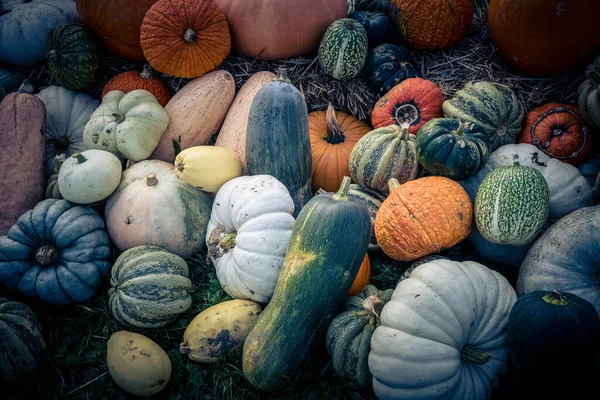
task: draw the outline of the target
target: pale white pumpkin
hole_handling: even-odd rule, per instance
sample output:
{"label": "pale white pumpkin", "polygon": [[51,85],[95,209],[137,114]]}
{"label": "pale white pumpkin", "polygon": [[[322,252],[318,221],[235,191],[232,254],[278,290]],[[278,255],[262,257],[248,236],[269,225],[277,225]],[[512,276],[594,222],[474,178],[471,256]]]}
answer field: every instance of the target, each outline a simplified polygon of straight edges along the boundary
{"label": "pale white pumpkin", "polygon": [[216,268],[217,277],[223,288],[228,294],[237,299],[247,299],[266,304],[272,297],[286,252],[292,229],[295,221],[291,214],[294,210],[294,202],[285,185],[270,175],[239,176],[227,182],[222,186],[215,197],[206,237],[209,255]]}
{"label": "pale white pumpkin", "polygon": [[58,176],[58,186],[61,194],[65,199],[78,204],[90,204],[103,200],[112,194],[118,186],[121,180],[122,168],[120,160],[113,154],[109,152],[101,150],[92,149],[79,153],[75,153],[70,157],[65,160],[60,168]]}
{"label": "pale white pumpkin", "polygon": [[135,161],[139,161],[147,159],[157,146],[160,139],[169,124],[169,118],[167,113],[152,94],[145,90],[139,89],[126,93],[117,90],[107,93],[103,98],[101,105],[94,111],[84,129],[83,140],[87,147],[108,151],[120,157]]}
{"label": "pale white pumpkin", "polygon": [[449,260],[436,260],[421,265],[413,270],[409,278],[400,282],[394,291],[391,299],[384,307],[381,313],[381,325],[377,327],[372,337],[368,364],[373,377],[373,388],[378,399],[451,399],[472,400],[485,399],[493,380],[504,371],[509,354],[507,343],[507,327],[509,314],[517,298],[514,289],[501,274],[475,262],[457,262]]}

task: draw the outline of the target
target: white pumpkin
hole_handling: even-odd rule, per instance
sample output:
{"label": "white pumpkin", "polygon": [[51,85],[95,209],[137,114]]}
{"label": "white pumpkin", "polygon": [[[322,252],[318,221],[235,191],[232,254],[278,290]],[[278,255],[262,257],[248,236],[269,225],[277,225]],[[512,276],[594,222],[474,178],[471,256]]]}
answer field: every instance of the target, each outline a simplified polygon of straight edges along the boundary
{"label": "white pumpkin", "polygon": [[120,157],[135,161],[145,160],[152,154],[169,123],[169,118],[167,113],[152,94],[145,90],[139,89],[126,93],[117,90],[107,93],[103,98],[101,105],[94,111],[84,129],[83,137],[86,147],[108,151]]}
{"label": "white pumpkin", "polygon": [[378,399],[449,399],[474,400],[486,398],[493,380],[504,371],[509,354],[507,343],[507,327],[509,314],[518,297],[509,282],[499,273],[475,262],[456,262],[449,260],[436,260],[421,265],[413,270],[409,278],[400,282],[394,291],[391,299],[384,307],[381,313],[381,325],[377,327],[372,337],[368,362],[373,378],[373,388]]}
{"label": "white pumpkin", "polygon": [[65,160],[60,168],[58,176],[58,186],[61,194],[65,199],[78,204],[90,204],[103,200],[112,194],[118,186],[121,180],[122,168],[121,162],[114,154],[101,150],[91,149],[80,153],[75,153],[70,157]]}
{"label": "white pumpkin", "polygon": [[216,268],[217,276],[222,287],[228,294],[237,299],[247,299],[266,304],[272,296],[277,282],[295,220],[292,216],[294,209],[294,202],[285,185],[270,175],[256,175],[235,178],[227,182],[221,187],[216,196],[207,230],[207,244],[210,257]]}
{"label": "white pumpkin", "polygon": [[56,156],[63,154],[68,158],[74,153],[88,150],[83,140],[83,131],[92,114],[100,104],[99,100],[86,93],[73,91],[60,86],[53,85],[41,90],[36,96],[42,100],[46,108],[47,121],[46,130],[46,172],[49,177],[52,172]]}

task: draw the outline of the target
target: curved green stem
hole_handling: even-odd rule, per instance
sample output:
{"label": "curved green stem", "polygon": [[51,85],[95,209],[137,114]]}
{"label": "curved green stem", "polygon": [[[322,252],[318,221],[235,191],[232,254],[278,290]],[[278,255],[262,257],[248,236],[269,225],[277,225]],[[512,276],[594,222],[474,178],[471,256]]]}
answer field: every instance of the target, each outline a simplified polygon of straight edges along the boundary
{"label": "curved green stem", "polygon": [[549,293],[543,296],[542,299],[546,302],[550,304],[557,305],[568,305],[568,301],[567,298],[557,291],[555,290],[554,290]]}
{"label": "curved green stem", "polygon": [[275,81],[279,81],[289,83],[291,83],[291,81],[289,77],[287,72],[287,68],[279,68],[278,71]]}
{"label": "curved green stem", "polygon": [[388,182],[389,189],[390,193],[396,188],[400,187],[401,185],[397,179],[395,178],[391,178]]}
{"label": "curved green stem", "polygon": [[342,201],[347,201],[349,198],[348,193],[351,180],[352,179],[348,176],[344,176],[343,180],[337,193],[331,197],[335,200]]}
{"label": "curved green stem", "polygon": [[83,163],[87,161],[87,158],[80,153],[75,153],[70,157],[77,159],[78,163]]}

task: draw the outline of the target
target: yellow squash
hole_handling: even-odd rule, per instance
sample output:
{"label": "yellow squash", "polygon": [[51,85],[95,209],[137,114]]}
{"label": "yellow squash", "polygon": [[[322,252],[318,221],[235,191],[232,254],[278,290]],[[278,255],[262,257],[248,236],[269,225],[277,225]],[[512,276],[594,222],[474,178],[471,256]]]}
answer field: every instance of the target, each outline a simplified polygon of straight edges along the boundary
{"label": "yellow squash", "polygon": [[217,192],[223,184],[232,179],[242,175],[242,163],[239,156],[231,150],[222,147],[214,146],[196,146],[181,151],[177,156],[175,162],[175,169],[177,174],[182,180],[199,189],[208,192]]}

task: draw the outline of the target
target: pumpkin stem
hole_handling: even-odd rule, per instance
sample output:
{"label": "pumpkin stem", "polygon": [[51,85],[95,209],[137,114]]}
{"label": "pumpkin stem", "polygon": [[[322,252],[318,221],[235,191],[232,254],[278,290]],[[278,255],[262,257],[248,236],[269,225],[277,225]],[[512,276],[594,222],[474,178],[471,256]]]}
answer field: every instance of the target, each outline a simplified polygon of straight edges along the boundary
{"label": "pumpkin stem", "polygon": [[218,224],[212,231],[207,241],[208,253],[208,257],[218,259],[220,258],[232,248],[235,247],[236,232],[229,232],[225,226]]}
{"label": "pumpkin stem", "polygon": [[56,62],[58,58],[58,54],[57,54],[56,50],[53,49],[49,51],[47,55],[48,62],[52,63]]}
{"label": "pumpkin stem", "polygon": [[458,136],[464,136],[464,127],[465,127],[464,123],[459,123],[459,125],[456,131],[455,130],[455,135]]}
{"label": "pumpkin stem", "polygon": [[183,172],[184,170],[184,165],[183,161],[177,161],[175,164],[175,169],[180,172]]}
{"label": "pumpkin stem", "polygon": [[327,131],[326,135],[323,139],[330,144],[335,144],[344,142],[345,138],[338,123],[333,106],[329,103],[326,113]]}
{"label": "pumpkin stem", "polygon": [[492,358],[490,354],[482,350],[480,350],[468,344],[466,344],[461,351],[461,358],[463,362],[472,363],[479,365],[485,364]]}
{"label": "pumpkin stem", "polygon": [[383,301],[380,300],[377,296],[373,295],[368,297],[362,302],[362,308],[367,311],[368,311],[374,315],[375,317],[380,318],[380,315],[384,305]]}
{"label": "pumpkin stem", "polygon": [[123,114],[121,113],[113,113],[112,115],[115,119],[117,123],[123,122],[125,118]]}
{"label": "pumpkin stem", "polygon": [[184,33],[183,37],[186,42],[189,43],[193,43],[196,39],[197,35],[194,29],[190,28],[188,28]]}
{"label": "pumpkin stem", "polygon": [[396,188],[402,186],[396,178],[391,178],[388,182],[389,189],[390,193]]}
{"label": "pumpkin stem", "polygon": [[36,260],[40,265],[45,266],[52,264],[56,262],[58,258],[58,252],[56,248],[53,244],[48,244],[39,248],[36,252],[35,256]]}
{"label": "pumpkin stem", "polygon": [[151,66],[149,64],[145,64],[141,73],[140,72],[140,77],[146,79],[151,79],[153,78],[153,74]]}
{"label": "pumpkin stem", "polygon": [[521,166],[520,162],[516,161],[513,163],[513,166],[517,167],[515,166]]}
{"label": "pumpkin stem", "polygon": [[146,182],[147,186],[155,186],[158,182],[158,180],[155,173],[151,173],[146,176]]}
{"label": "pumpkin stem", "polygon": [[343,180],[337,193],[331,197],[335,200],[342,201],[346,201],[349,199],[348,194],[351,178],[348,176],[344,176]]}
{"label": "pumpkin stem", "polygon": [[289,77],[287,72],[287,68],[279,68],[278,71],[277,76],[275,80],[276,81],[291,83],[291,81]]}
{"label": "pumpkin stem", "polygon": [[191,349],[187,341],[185,341],[180,344],[180,353],[183,354],[189,354],[191,353]]}
{"label": "pumpkin stem", "polygon": [[410,124],[408,123],[404,123],[398,128],[397,128],[399,131],[398,137],[402,140],[406,140],[409,138],[410,130]]}
{"label": "pumpkin stem", "polygon": [[30,94],[33,93],[34,89],[29,80],[27,79],[25,79],[20,86],[18,90],[18,93],[26,93]]}
{"label": "pumpkin stem", "polygon": [[236,238],[237,234],[235,233],[230,233],[222,238],[219,245],[220,245],[222,249],[226,251],[236,246]]}
{"label": "pumpkin stem", "polygon": [[70,157],[77,159],[78,163],[83,163],[87,161],[87,158],[80,153],[75,153]]}
{"label": "pumpkin stem", "polygon": [[557,291],[555,290],[554,290],[549,293],[543,296],[542,299],[546,302],[550,304],[563,306],[568,304],[568,302],[567,298]]}

